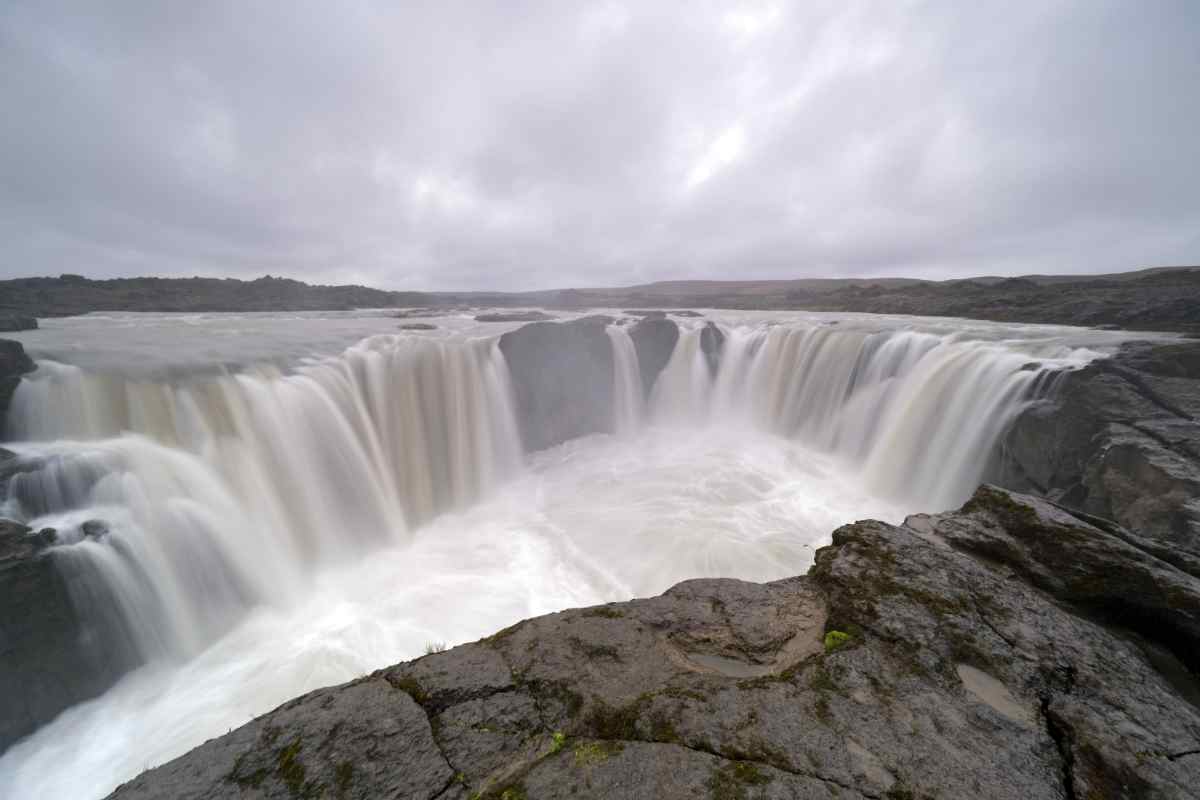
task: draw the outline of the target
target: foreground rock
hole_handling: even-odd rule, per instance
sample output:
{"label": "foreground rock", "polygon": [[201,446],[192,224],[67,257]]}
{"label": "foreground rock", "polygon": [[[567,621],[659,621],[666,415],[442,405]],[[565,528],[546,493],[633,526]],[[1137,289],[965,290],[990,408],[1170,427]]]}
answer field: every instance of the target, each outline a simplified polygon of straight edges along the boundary
{"label": "foreground rock", "polygon": [[1113,358],[1096,361],[1081,370],[1064,374],[1050,401],[1037,405],[1018,417],[1002,443],[1001,465],[993,480],[1019,490],[1034,491],[1096,515],[1118,521],[1125,526],[1200,552],[1200,341],[1185,341],[1168,343],[1136,342],[1125,345]]}
{"label": "foreground rock", "polygon": [[25,352],[22,344],[16,341],[0,339],[0,437],[4,432],[5,420],[11,398],[21,380],[21,376],[34,370],[36,366],[32,359]]}
{"label": "foreground rock", "polygon": [[1194,669],[1179,662],[1200,652],[1200,576],[1196,562],[1111,525],[1098,527],[1043,501],[985,487],[959,512],[913,518],[900,527],[867,521],[839,528],[809,575],[767,584],[722,580],[690,580],[655,598],[557,613],[521,623],[486,639],[306,695],[118,788],[113,798],[499,798],[890,798],[1191,798],[1200,779],[1200,722]]}

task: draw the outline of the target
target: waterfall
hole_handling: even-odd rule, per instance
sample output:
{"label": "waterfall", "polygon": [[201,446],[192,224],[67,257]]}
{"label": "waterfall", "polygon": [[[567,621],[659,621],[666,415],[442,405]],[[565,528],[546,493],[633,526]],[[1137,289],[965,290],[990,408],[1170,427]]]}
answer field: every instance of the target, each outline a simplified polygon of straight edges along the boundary
{"label": "waterfall", "polygon": [[[352,559],[395,540],[440,512],[467,507],[515,469],[521,461],[504,362],[492,341],[445,343],[412,337],[370,337],[337,358],[309,362],[289,375],[270,369],[174,384],[86,373],[74,367],[42,361],[38,373],[21,384],[14,398],[11,425],[21,442],[17,452],[38,467],[10,477],[1,513],[57,529],[61,540],[78,546],[56,550],[75,576],[71,584],[84,596],[113,593],[137,660],[194,653],[218,636],[251,605],[290,602],[318,565]],[[92,603],[78,602],[85,616]]]}
{"label": "waterfall", "polygon": [[[521,453],[512,379],[496,340],[375,335],[331,358],[309,359],[289,370],[263,364],[232,373],[137,379],[44,360],[18,387],[7,422],[19,463],[0,479],[0,515],[58,532],[60,546],[51,547],[87,639],[70,645],[83,671],[91,660],[126,676],[103,695],[73,708],[0,755],[0,784],[15,797],[99,797],[118,783],[298,694],[419,654],[428,641],[469,642],[524,617],[576,606],[655,594],[684,579],[709,575],[768,581],[803,572],[837,525],[864,516],[899,522],[907,512],[952,508],[974,489],[1007,423],[1062,373],[1100,355],[1080,343],[1111,344],[1100,332],[951,323],[917,332],[906,319],[846,319],[837,324],[793,314],[784,324],[697,324],[682,329],[667,364],[645,391],[631,328],[606,328],[614,366],[602,375],[545,365],[543,414],[581,413],[554,400],[554,381],[612,381],[612,404],[587,408],[586,431],[606,430],[609,412],[616,436],[592,435],[531,454]],[[296,336],[308,336],[314,322],[299,320]]]}
{"label": "waterfall", "polygon": [[614,362],[614,394],[613,429],[618,435],[627,436],[637,431],[641,424],[643,413],[643,391],[636,350],[628,331],[623,326],[609,325],[606,331],[612,343]]}
{"label": "waterfall", "polygon": [[917,508],[942,509],[963,501],[980,481],[993,445],[1016,414],[1033,398],[1047,373],[1079,362],[1067,349],[1053,348],[1043,356],[1063,362],[1030,368],[1031,355],[1001,343],[901,330],[866,331],[823,325],[735,328],[725,332],[724,350],[714,378],[700,348],[702,328],[682,331],[676,349],[652,391],[650,417],[664,424],[751,424],[834,456],[871,491]]}

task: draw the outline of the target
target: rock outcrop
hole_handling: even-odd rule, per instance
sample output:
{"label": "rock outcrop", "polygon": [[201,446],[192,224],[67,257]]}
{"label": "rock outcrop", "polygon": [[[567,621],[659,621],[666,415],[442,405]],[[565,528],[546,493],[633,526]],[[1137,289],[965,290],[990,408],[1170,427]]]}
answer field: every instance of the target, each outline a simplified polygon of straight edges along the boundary
{"label": "rock outcrop", "polygon": [[[540,450],[583,435],[613,431],[614,360],[611,343],[604,328],[613,323],[612,317],[596,315],[565,322],[535,322],[504,334],[498,341],[511,375],[522,439],[526,451]],[[668,362],[679,336],[678,324],[664,318],[646,318],[628,330],[637,352],[643,386],[648,396],[655,379]],[[717,338],[711,338],[714,352],[720,347]]]}
{"label": "rock outcrop", "polygon": [[646,397],[649,398],[655,381],[670,359],[680,335],[678,325],[673,321],[661,317],[646,316],[630,328],[630,336],[634,344],[638,358],[641,381]]}
{"label": "rock outcrop", "polygon": [[1196,560],[1108,523],[1094,523],[1044,501],[985,486],[959,512],[912,517],[899,527],[869,520],[841,527],[808,575],[763,585],[731,580],[688,580],[656,598],[568,611],[519,623],[484,640],[382,670],[351,683],[310,693],[118,788],[113,798],[350,798],[389,797],[524,800],[543,798],[967,798],[1186,798],[1200,785],[1200,730],[1195,657],[1200,651],[1200,575]]}
{"label": "rock outcrop", "polygon": [[10,332],[28,330],[33,330],[38,328],[38,323],[36,318],[29,316],[7,313],[0,313],[0,332]]}
{"label": "rock outcrop", "polygon": [[28,355],[19,341],[0,339],[0,439],[3,436],[8,407],[12,397],[23,375],[34,370],[36,365]]}
{"label": "rock outcrop", "polygon": [[[117,630],[99,630],[83,623],[76,610],[84,598],[71,595],[85,586],[75,573],[77,565],[61,551],[48,547],[57,541],[54,530],[35,531],[16,521],[0,519],[0,685],[14,689],[5,693],[5,702],[0,708],[0,752],[76,703],[98,696],[133,664]],[[114,602],[112,597],[91,596],[88,600],[101,604]],[[0,461],[4,461],[6,451],[0,451]],[[99,608],[96,619],[105,617]]]}
{"label": "rock outcrop", "polygon": [[613,351],[605,328],[611,321],[609,317],[591,316],[564,323],[540,322],[529,324],[501,336],[499,346],[508,364],[514,391],[518,422],[526,451],[540,450],[582,435],[611,431],[613,422]]}
{"label": "rock outcrop", "polygon": [[992,480],[1014,489],[1033,491],[1097,516],[1112,519],[1133,530],[1200,551],[1200,341],[1128,343],[1114,357],[1096,361],[1083,369],[1063,374],[1049,399],[1019,416],[1000,445],[1000,465]]}

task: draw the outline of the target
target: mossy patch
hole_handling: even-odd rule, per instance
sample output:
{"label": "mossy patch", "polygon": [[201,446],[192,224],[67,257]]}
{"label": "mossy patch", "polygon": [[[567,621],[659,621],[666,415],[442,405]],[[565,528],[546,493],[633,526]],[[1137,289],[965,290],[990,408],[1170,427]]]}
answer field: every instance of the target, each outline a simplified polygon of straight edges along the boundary
{"label": "mossy patch", "polygon": [[569,642],[582,652],[591,660],[607,659],[618,662],[622,660],[618,650],[614,646],[593,643],[585,641],[577,637],[570,637]]}
{"label": "mossy patch", "polygon": [[336,795],[339,800],[343,800],[347,797],[353,783],[354,775],[354,768],[352,762],[340,762],[335,768],[335,775],[334,773]]}
{"label": "mossy patch", "polygon": [[831,653],[847,645],[851,640],[850,634],[839,630],[830,630],[825,635],[823,641],[824,649],[826,653]]}
{"label": "mossy patch", "polygon": [[608,606],[600,606],[583,611],[581,616],[588,617],[597,617],[611,619],[617,619],[625,617],[624,612],[616,608]]}
{"label": "mossy patch", "polygon": [[423,704],[429,699],[429,695],[415,678],[409,675],[403,675],[389,674],[387,677],[388,682],[395,688],[408,694],[415,701],[419,704]]}
{"label": "mossy patch", "polygon": [[574,760],[577,767],[586,768],[595,766],[622,752],[624,748],[624,744],[620,742],[606,741],[580,743],[574,749]]}
{"label": "mossy patch", "polygon": [[743,761],[734,761],[714,770],[707,783],[711,800],[749,800],[749,787],[766,785],[772,781],[773,777],[765,773],[754,763]]}

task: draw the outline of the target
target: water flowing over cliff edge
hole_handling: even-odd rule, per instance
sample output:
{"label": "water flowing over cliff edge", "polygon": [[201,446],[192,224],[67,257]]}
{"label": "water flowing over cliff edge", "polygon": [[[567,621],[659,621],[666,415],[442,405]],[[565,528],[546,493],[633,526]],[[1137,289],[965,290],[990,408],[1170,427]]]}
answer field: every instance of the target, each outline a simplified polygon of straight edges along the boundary
{"label": "water flowing over cliff edge", "polygon": [[295,694],[417,653],[428,642],[465,641],[532,613],[656,593],[687,577],[719,576],[768,581],[802,573],[836,524],[871,515],[897,522],[908,511],[946,508],[964,501],[990,466],[997,441],[1023,407],[1052,391],[1061,371],[1080,368],[1122,340],[1113,333],[794,315],[781,320],[633,321],[596,318],[530,325],[495,339],[484,331],[370,336],[340,353],[287,366],[252,365],[227,373],[168,376],[87,369],[43,359],[14,395],[7,433],[12,451],[0,514],[57,535],[49,553],[64,575],[97,669],[135,669],[99,699],[72,708],[0,759],[0,775],[23,796],[65,790],[92,795]]}

